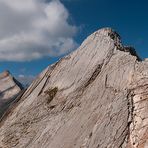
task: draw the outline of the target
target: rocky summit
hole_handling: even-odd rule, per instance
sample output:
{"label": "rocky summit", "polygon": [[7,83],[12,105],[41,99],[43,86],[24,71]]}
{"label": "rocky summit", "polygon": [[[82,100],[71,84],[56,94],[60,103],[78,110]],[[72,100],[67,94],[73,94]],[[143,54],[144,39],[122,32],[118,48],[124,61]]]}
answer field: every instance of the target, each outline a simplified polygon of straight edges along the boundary
{"label": "rocky summit", "polygon": [[20,92],[21,92],[22,88],[21,84],[11,75],[9,71],[4,71],[4,72],[0,74],[0,119],[2,116],[4,112],[5,114],[5,112],[10,105],[16,98]]}
{"label": "rocky summit", "polygon": [[142,61],[132,47],[125,47],[121,42],[121,38],[116,32],[109,28],[105,28],[95,32],[87,38],[77,50],[62,59],[56,63],[46,68],[29,87],[16,103],[13,108],[9,109],[9,114],[2,119],[0,126],[0,147],[5,148],[148,148],[148,60]]}

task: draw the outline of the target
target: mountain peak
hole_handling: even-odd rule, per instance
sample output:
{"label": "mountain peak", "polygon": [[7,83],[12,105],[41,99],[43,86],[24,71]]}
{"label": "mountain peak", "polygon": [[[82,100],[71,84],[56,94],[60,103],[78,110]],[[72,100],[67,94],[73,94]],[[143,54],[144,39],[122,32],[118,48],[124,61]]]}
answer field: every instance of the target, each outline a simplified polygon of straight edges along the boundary
{"label": "mountain peak", "polygon": [[125,148],[129,147],[134,148],[143,148],[148,146],[147,139],[148,139],[147,130],[147,125],[148,121],[147,114],[148,110],[147,106],[148,82],[148,63],[138,61],[133,48],[129,47],[124,47],[121,43],[120,37],[116,32],[109,28],[105,28],[95,32],[86,39],[78,49],[55,64],[46,68],[29,87],[21,97],[16,107],[11,110],[9,114],[1,126],[0,131],[0,147],[14,147],[18,148],[22,147],[35,148],[93,148],[104,148],[108,147],[113,148]]}
{"label": "mountain peak", "polygon": [[112,40],[116,48],[116,50],[118,50],[130,53],[131,55],[136,56],[138,61],[141,61],[141,59],[134,48],[135,47],[128,46],[124,46],[122,43],[121,37],[120,36],[116,31],[111,28],[106,27],[106,28],[99,29],[99,30],[92,34],[92,35],[95,37],[93,38],[98,37],[99,40],[101,37],[105,40],[107,40],[108,37],[108,41],[111,40]]}
{"label": "mountain peak", "polygon": [[[103,35],[110,36],[113,40],[114,38],[118,38],[121,39],[120,35],[114,30],[115,29],[109,28],[110,27],[102,28],[102,29],[100,29],[97,31],[95,31]],[[113,35],[113,36],[112,35]],[[112,37],[111,36],[112,36]]]}
{"label": "mountain peak", "polygon": [[108,27],[100,29],[93,34],[96,36],[101,36],[101,35],[105,37],[105,36],[111,38],[113,40],[115,41],[113,42],[117,42],[121,43],[121,38],[119,34],[114,30],[111,28],[106,28]]}
{"label": "mountain peak", "polygon": [[8,77],[10,74],[11,73],[7,70],[6,70],[0,74],[0,78],[4,77]]}

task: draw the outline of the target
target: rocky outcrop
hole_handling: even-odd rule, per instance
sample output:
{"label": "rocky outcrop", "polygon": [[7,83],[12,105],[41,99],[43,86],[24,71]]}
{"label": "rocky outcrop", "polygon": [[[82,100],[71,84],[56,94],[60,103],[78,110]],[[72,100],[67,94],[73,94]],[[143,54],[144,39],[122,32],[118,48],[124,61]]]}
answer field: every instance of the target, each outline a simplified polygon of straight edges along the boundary
{"label": "rocky outcrop", "polygon": [[22,88],[21,84],[13,77],[11,75],[9,72],[10,71],[4,71],[4,72],[0,74],[0,117],[2,116],[4,112],[5,112],[12,102],[13,102],[20,92]]}
{"label": "rocky outcrop", "polygon": [[120,36],[111,29],[107,28],[96,31],[87,38],[78,49],[55,64],[44,70],[25,92],[16,106],[5,119],[1,124],[0,133],[0,146],[4,148],[19,148],[23,147],[28,148],[148,148],[148,115],[147,117],[148,107],[147,91],[148,83],[148,65],[147,61],[141,61],[135,52],[131,52],[131,48],[124,47],[121,42]]}

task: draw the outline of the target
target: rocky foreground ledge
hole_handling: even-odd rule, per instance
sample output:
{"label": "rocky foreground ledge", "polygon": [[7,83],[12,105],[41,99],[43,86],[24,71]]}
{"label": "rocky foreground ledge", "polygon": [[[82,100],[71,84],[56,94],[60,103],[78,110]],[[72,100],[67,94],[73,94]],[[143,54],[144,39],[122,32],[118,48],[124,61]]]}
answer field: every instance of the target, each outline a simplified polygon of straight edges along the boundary
{"label": "rocky foreground ledge", "polygon": [[148,62],[140,59],[133,48],[122,45],[120,37],[116,32],[109,28],[105,28],[97,31],[87,38],[78,49],[55,64],[44,70],[26,91],[17,104],[1,124],[0,131],[0,147],[5,148],[71,148],[148,148]]}

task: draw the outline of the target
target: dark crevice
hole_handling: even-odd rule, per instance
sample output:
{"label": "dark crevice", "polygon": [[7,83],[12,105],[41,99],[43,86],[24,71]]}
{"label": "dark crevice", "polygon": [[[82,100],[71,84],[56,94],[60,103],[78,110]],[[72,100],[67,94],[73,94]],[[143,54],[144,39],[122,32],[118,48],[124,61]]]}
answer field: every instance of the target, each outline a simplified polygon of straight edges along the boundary
{"label": "dark crevice", "polygon": [[94,81],[101,71],[103,64],[104,63],[100,64],[99,64],[95,70],[90,78],[86,83],[84,87],[85,88],[89,86],[87,85],[89,85]]}
{"label": "dark crevice", "polygon": [[13,77],[12,78],[13,80],[16,85],[22,90],[24,89],[23,85],[16,79]]}
{"label": "dark crevice", "polygon": [[[127,96],[128,102],[127,104],[128,108],[128,121],[127,126],[128,132],[127,130],[127,135],[124,139],[121,145],[122,146],[126,141],[126,144],[128,144],[130,136],[130,126],[133,122],[133,118],[134,114],[133,116],[134,108],[133,99],[134,95],[131,90],[128,90]],[[127,142],[126,140],[127,138]]]}
{"label": "dark crevice", "polygon": [[50,76],[48,76],[45,83],[44,84],[39,93],[38,96],[43,93],[43,91],[47,84],[48,84],[48,79],[49,81]]}

